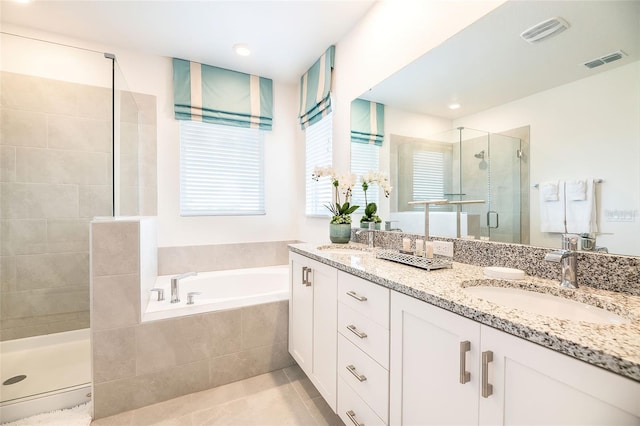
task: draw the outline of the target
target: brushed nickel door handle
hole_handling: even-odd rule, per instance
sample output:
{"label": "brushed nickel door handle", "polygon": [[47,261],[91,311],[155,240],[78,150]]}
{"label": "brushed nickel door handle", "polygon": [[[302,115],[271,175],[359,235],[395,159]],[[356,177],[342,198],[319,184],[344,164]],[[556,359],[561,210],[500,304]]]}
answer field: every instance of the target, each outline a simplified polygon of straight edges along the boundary
{"label": "brushed nickel door handle", "polygon": [[364,332],[358,330],[355,325],[348,325],[347,328],[348,329],[357,336],[362,339],[367,337],[367,334]]}
{"label": "brushed nickel door handle", "polygon": [[354,424],[356,426],[365,426],[364,423],[361,423],[357,420],[355,412],[352,410],[350,410],[346,412],[346,413],[349,418]]}
{"label": "brushed nickel door handle", "polygon": [[493,362],[493,351],[486,351],[482,353],[482,376],[481,380],[482,384],[481,388],[482,396],[483,398],[487,398],[493,394],[493,386],[489,383],[488,372],[489,363]]}
{"label": "brushed nickel door handle", "polygon": [[349,372],[361,382],[363,382],[367,380],[367,377],[359,373],[354,365],[350,365],[346,366],[346,368]]}
{"label": "brushed nickel door handle", "polygon": [[367,301],[367,297],[358,295],[356,292],[352,291],[347,291],[346,294],[357,300],[361,302]]}
{"label": "brushed nickel door handle", "polygon": [[464,341],[460,343],[459,353],[460,361],[460,371],[459,369],[460,376],[459,378],[460,384],[464,384],[470,382],[470,373],[466,369],[466,353],[470,351],[470,341]]}

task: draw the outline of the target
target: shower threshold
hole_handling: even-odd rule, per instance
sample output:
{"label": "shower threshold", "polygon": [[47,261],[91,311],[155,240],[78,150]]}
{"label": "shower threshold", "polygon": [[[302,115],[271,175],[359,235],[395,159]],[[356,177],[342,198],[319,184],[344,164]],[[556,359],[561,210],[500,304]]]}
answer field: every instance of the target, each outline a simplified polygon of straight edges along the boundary
{"label": "shower threshold", "polygon": [[0,353],[2,360],[0,367],[0,423],[12,421],[44,412],[75,406],[90,400],[91,384],[91,359],[89,329],[85,329],[0,342]]}

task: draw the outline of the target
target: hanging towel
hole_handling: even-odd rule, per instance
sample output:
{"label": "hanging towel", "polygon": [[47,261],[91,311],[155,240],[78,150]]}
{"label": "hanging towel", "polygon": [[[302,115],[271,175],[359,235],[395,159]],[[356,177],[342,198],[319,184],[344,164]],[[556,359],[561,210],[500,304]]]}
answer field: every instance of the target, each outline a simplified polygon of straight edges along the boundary
{"label": "hanging towel", "polygon": [[553,182],[547,182],[539,184],[540,206],[540,226],[541,232],[565,233],[565,197],[564,182],[558,181]]}
{"label": "hanging towel", "polygon": [[558,192],[559,180],[554,182],[546,182],[539,184],[539,188],[542,198],[542,200],[547,201],[558,201]]}
{"label": "hanging towel", "polygon": [[567,201],[582,201],[586,200],[587,196],[587,179],[579,179],[581,180],[567,181],[566,184],[566,197]]}
{"label": "hanging towel", "polygon": [[596,216],[595,179],[584,179],[585,185],[585,198],[581,200],[572,199],[567,196],[566,213],[566,224],[568,233],[596,233],[598,229],[596,221]]}

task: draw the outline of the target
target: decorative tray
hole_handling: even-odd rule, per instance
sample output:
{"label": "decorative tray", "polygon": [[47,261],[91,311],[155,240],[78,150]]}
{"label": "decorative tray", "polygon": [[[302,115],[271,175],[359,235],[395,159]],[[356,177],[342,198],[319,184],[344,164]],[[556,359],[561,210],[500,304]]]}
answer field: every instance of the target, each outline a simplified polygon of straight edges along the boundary
{"label": "decorative tray", "polygon": [[402,253],[396,250],[382,250],[377,252],[376,257],[380,259],[388,260],[416,267],[427,270],[427,271],[432,270],[446,268],[452,268],[452,263],[451,258],[439,256],[434,256],[434,258],[428,258],[416,256],[415,255]]}

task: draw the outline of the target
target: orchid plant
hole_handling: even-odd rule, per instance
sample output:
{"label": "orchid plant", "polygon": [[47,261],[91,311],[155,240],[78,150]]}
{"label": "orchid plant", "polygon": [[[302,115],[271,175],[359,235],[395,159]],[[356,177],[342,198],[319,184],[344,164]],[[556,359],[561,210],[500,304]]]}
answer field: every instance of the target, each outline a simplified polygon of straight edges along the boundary
{"label": "orchid plant", "polygon": [[[349,173],[345,173],[339,174],[330,167],[315,167],[311,178],[317,182],[321,177],[328,176],[331,180],[335,199],[335,203],[324,205],[333,214],[330,224],[351,224],[351,214],[357,210],[359,206],[350,205],[350,201],[352,193],[352,189],[355,185],[356,181],[356,175]],[[341,202],[341,194],[343,195],[344,203]]]}
{"label": "orchid plant", "polygon": [[360,176],[360,182],[361,180],[365,199],[365,211],[360,220],[361,223],[372,222],[377,223],[381,223],[381,219],[377,214],[377,205],[373,202],[368,204],[367,197],[367,191],[371,185],[376,184],[381,188],[386,198],[388,198],[392,189],[390,185],[389,180],[386,174],[381,172],[375,172],[371,171],[364,175]]}

